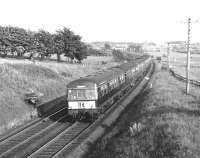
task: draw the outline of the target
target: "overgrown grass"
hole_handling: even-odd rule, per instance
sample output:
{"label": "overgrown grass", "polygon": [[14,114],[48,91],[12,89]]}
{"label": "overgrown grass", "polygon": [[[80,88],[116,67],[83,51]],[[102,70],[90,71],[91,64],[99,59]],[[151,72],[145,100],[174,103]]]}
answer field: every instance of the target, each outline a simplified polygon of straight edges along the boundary
{"label": "overgrown grass", "polygon": [[[92,152],[85,157],[89,158],[160,158],[198,158],[200,154],[200,112],[199,108],[200,98],[200,92],[198,88],[192,87],[189,95],[185,95],[185,85],[175,79],[166,71],[160,71],[154,77],[153,86],[151,89],[147,89],[138,97],[136,102],[130,105],[128,109],[115,125],[102,139],[98,141]],[[129,128],[131,124],[136,122],[141,124],[141,128],[131,135]]]}
{"label": "overgrown grass", "polygon": [[[84,61],[85,65],[77,64],[71,64],[52,62],[42,62],[36,61],[35,64],[30,61],[26,60],[22,60],[0,59],[0,121],[0,133],[11,127],[21,124],[26,120],[30,120],[32,117],[37,116],[36,110],[32,106],[25,103],[24,100],[24,94],[31,89],[37,92],[43,93],[42,102],[45,102],[56,98],[65,94],[66,90],[66,86],[69,81],[73,80],[78,78],[95,72],[101,69],[107,69],[105,68],[118,64],[114,62],[113,63],[112,58],[100,58],[100,60],[96,57],[89,57],[90,59]],[[104,60],[109,61],[109,63],[103,65],[98,61]]]}

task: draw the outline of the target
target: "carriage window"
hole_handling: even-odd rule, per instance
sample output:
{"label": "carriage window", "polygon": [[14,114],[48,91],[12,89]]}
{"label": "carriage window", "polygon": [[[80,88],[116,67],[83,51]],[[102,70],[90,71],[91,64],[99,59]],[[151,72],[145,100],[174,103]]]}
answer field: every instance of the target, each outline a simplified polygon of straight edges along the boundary
{"label": "carriage window", "polygon": [[107,86],[108,85],[104,84],[103,85],[102,84],[100,88],[102,96],[104,96],[107,92]]}
{"label": "carriage window", "polygon": [[124,76],[122,74],[120,77],[120,81],[123,82],[124,80]]}
{"label": "carriage window", "polygon": [[95,90],[87,89],[69,89],[68,92],[68,99],[71,100],[85,100],[96,99],[96,92]]}

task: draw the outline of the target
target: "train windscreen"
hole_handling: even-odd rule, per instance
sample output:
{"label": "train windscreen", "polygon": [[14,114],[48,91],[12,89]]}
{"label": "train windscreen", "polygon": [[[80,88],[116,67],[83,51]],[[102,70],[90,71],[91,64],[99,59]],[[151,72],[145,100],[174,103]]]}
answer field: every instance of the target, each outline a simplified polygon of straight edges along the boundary
{"label": "train windscreen", "polygon": [[68,89],[68,100],[95,100],[97,99],[97,95],[95,90],[93,88],[92,90],[88,89]]}

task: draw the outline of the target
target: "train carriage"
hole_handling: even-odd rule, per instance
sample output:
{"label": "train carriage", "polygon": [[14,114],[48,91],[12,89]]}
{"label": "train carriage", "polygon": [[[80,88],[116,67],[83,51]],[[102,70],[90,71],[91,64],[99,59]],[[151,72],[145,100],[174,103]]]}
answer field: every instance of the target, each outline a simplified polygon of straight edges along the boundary
{"label": "train carriage", "polygon": [[104,107],[101,106],[102,103],[109,98],[127,84],[134,85],[138,77],[144,74],[143,70],[148,66],[150,60],[148,59],[143,59],[138,63],[125,63],[115,67],[110,68],[106,70],[95,73],[95,74],[84,77],[71,82],[67,85],[67,93],[68,109],[68,113],[74,116],[75,117],[84,115],[88,114],[89,115],[98,115]]}
{"label": "train carriage", "polygon": [[103,71],[77,80],[70,82],[67,86],[67,92],[68,110],[69,114],[78,115],[76,114],[82,113],[80,114],[87,113],[97,113],[100,111],[101,107],[99,107],[100,101],[104,99],[105,98],[104,96],[111,92],[114,89],[120,84],[118,79],[120,75],[118,70],[118,74],[116,71],[110,72],[108,69],[107,71]]}

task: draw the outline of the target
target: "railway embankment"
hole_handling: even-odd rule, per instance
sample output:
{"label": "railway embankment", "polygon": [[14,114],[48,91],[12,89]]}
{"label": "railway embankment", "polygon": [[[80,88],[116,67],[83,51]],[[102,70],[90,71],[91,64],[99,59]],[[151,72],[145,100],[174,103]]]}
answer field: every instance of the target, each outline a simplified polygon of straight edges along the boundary
{"label": "railway embankment", "polygon": [[[14,127],[21,125],[38,116],[37,110],[31,105],[24,102],[24,97],[26,93],[30,90],[37,92],[43,93],[40,104],[46,104],[38,109],[41,115],[47,115],[49,111],[50,107],[52,107],[56,104],[58,105],[54,110],[60,106],[62,106],[63,102],[60,104],[59,96],[64,96],[66,92],[66,86],[69,81],[73,80],[78,78],[115,65],[119,63],[114,62],[111,57],[88,57],[88,59],[81,64],[60,63],[47,61],[45,62],[36,61],[35,64],[27,60],[1,59],[0,62],[0,126],[0,138],[2,133],[12,131]],[[106,61],[102,66],[102,61]],[[52,102],[53,98],[55,100]]]}
{"label": "railway embankment", "polygon": [[192,86],[188,96],[185,92],[185,86],[184,82],[181,82],[175,78],[166,70],[160,69],[154,76],[150,84],[128,107],[118,120],[96,144],[91,150],[91,152],[85,157],[90,158],[106,158],[108,157],[113,158],[124,157],[128,158],[139,157],[143,158],[166,157],[198,158],[200,154],[200,126],[199,121],[200,111],[199,107],[200,99],[200,92],[198,87]]}

